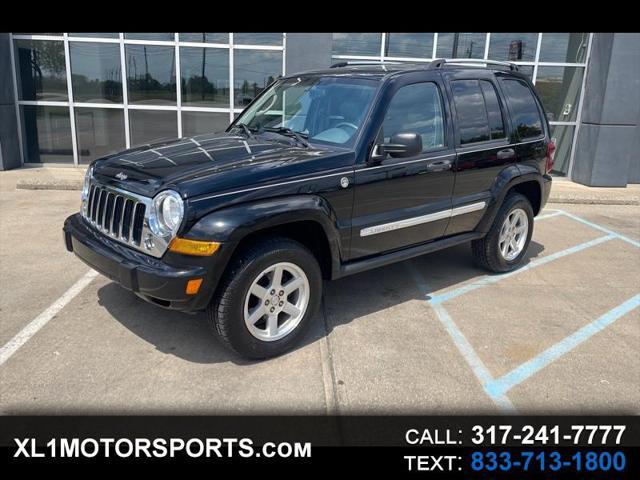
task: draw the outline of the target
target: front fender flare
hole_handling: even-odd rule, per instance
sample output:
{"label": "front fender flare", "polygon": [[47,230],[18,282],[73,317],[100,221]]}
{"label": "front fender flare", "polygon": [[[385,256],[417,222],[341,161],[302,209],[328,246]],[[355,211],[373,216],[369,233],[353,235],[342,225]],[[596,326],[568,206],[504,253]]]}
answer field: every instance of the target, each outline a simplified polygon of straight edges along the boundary
{"label": "front fender flare", "polygon": [[339,270],[342,256],[337,218],[329,203],[322,197],[318,195],[297,195],[285,197],[273,198],[240,204],[214,211],[199,219],[182,237],[192,239],[222,242],[230,244],[235,248],[239,242],[249,234],[272,227],[302,221],[312,221],[318,223],[322,228],[326,236],[331,254],[332,275]]}

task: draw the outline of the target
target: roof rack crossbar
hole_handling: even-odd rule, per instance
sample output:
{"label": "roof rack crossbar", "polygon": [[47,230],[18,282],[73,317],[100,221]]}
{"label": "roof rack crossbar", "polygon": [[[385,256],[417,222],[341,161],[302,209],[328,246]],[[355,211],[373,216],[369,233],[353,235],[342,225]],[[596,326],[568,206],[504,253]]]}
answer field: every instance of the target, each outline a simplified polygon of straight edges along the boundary
{"label": "roof rack crossbar", "polygon": [[429,69],[436,68],[442,68],[444,65],[449,64],[455,65],[456,64],[489,65],[496,65],[508,67],[513,71],[518,71],[518,65],[514,63],[510,62],[493,60],[485,59],[434,59],[428,66]]}

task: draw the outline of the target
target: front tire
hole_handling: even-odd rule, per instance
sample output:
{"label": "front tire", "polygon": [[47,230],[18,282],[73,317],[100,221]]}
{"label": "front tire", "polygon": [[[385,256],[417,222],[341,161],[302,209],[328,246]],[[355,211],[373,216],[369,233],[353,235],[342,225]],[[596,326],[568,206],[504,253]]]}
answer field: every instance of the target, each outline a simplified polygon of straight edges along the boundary
{"label": "front tire", "polygon": [[230,348],[246,358],[259,359],[277,356],[289,350],[298,343],[306,331],[320,303],[322,288],[322,277],[320,268],[314,255],[300,243],[287,238],[270,238],[240,252],[232,261],[207,311],[209,321],[218,337]]}
{"label": "front tire", "polygon": [[500,273],[510,271],[520,266],[526,254],[533,232],[533,210],[528,199],[521,194],[513,193],[507,197],[495,218],[491,228],[486,236],[481,239],[472,242],[472,253],[476,264],[490,271]]}

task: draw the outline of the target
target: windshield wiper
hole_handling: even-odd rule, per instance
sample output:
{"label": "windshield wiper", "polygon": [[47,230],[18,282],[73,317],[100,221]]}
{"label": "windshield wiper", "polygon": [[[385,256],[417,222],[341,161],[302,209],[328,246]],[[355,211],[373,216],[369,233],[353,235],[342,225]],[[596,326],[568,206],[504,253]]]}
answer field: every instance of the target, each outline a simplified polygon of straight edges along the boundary
{"label": "windshield wiper", "polygon": [[243,131],[247,136],[247,137],[252,138],[254,137],[254,133],[253,132],[246,124],[242,123],[236,123],[234,126],[235,129],[236,127],[242,129]]}
{"label": "windshield wiper", "polygon": [[292,136],[300,143],[306,148],[311,148],[311,146],[307,140],[305,139],[306,135],[300,132],[295,131],[287,127],[278,127],[274,128],[270,127],[265,127],[263,130],[276,133],[287,136]]}

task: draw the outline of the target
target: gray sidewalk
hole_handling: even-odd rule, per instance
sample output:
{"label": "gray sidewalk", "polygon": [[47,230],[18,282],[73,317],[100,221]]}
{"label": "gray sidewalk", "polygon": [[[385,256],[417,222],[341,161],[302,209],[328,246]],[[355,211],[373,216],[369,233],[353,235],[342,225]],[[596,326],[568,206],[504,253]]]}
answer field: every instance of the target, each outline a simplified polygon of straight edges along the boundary
{"label": "gray sidewalk", "polygon": [[[579,204],[621,205],[640,205],[640,184],[629,185],[624,188],[589,187],[561,178],[555,178],[550,196],[549,203]],[[2,172],[0,176],[6,182],[15,182],[16,188],[31,190],[81,190],[85,167],[30,167]]]}

